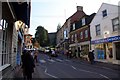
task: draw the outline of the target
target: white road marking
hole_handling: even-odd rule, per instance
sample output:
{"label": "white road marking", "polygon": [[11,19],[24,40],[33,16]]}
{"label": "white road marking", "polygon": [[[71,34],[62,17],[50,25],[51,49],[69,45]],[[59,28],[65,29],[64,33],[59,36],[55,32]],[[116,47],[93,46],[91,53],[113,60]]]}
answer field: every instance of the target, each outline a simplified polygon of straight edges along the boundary
{"label": "white road marking", "polygon": [[71,66],[72,68],[76,70],[77,69],[73,66]]}
{"label": "white road marking", "polygon": [[62,62],[62,60],[60,59],[55,59],[58,61]]}
{"label": "white road marking", "polygon": [[48,59],[48,61],[53,62],[54,62],[56,61],[52,59]]}
{"label": "white road marking", "polygon": [[81,69],[77,69],[80,71],[91,73],[99,75],[109,80],[112,80],[110,78],[102,74],[90,71]]}
{"label": "white road marking", "polygon": [[70,62],[71,61],[67,59],[64,61],[66,61]]}
{"label": "white road marking", "polygon": [[43,60],[39,60],[40,63],[45,63],[47,61]]}
{"label": "white road marking", "polygon": [[99,75],[109,80],[113,80],[108,77],[104,75],[100,74]]}
{"label": "white road marking", "polygon": [[45,70],[45,74],[54,78],[59,78],[48,73],[47,72],[47,67]]}

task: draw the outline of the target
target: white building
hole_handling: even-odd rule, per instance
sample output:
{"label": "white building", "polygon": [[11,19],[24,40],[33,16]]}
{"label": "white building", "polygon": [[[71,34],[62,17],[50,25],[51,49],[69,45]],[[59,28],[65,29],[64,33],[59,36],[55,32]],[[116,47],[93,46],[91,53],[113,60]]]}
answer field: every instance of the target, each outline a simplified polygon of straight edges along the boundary
{"label": "white building", "polygon": [[90,26],[91,36],[91,45],[92,49],[96,50],[95,51],[95,59],[101,61],[105,62],[109,62],[117,64],[119,64],[120,58],[120,53],[119,55],[120,49],[120,34],[117,32],[119,32],[118,28],[119,24],[118,7],[119,6],[115,5],[103,3],[99,9],[96,15],[92,21],[90,25],[91,27]]}

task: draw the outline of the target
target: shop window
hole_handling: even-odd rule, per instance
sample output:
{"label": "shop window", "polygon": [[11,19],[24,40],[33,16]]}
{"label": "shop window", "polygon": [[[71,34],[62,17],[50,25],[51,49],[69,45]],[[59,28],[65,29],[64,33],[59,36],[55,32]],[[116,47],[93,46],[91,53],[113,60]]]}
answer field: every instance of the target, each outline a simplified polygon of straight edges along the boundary
{"label": "shop window", "polygon": [[119,22],[119,18],[118,17],[114,19],[112,19],[112,21],[113,31],[117,31],[118,30]]}
{"label": "shop window", "polygon": [[7,21],[2,19],[0,22],[0,53],[3,53],[1,54],[0,54],[1,62],[0,66],[8,63],[8,58],[9,56],[8,55],[8,50],[9,52],[8,48],[9,50],[8,46],[9,47],[7,40],[7,29],[8,23],[6,22]]}

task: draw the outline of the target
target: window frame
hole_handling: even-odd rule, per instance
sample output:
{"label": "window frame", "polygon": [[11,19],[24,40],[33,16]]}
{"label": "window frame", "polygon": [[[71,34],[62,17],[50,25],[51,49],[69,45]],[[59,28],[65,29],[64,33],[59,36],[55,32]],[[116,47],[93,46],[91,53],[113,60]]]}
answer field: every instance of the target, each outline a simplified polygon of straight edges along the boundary
{"label": "window frame", "polygon": [[102,14],[103,18],[107,16],[107,10],[106,9],[102,11]]}
{"label": "window frame", "polygon": [[9,47],[7,39],[8,35],[7,30],[8,24],[6,20],[2,19],[1,21],[0,19],[0,27],[2,27],[1,32],[2,34],[0,40],[0,49],[1,47],[0,51],[1,55],[0,53],[1,62],[0,60],[0,66],[2,66],[6,64],[8,64],[9,60],[9,56],[8,51],[9,53],[9,49],[10,45]]}
{"label": "window frame", "polygon": [[86,29],[85,32],[85,38],[88,38],[88,29]]}
{"label": "window frame", "polygon": [[86,18],[82,18],[82,26],[84,26],[86,24],[85,19]]}
{"label": "window frame", "polygon": [[[118,31],[119,23],[119,18],[117,17],[113,19],[112,20],[112,26],[113,32]],[[114,24],[114,20],[116,20],[117,18],[118,23],[116,24]],[[116,25],[117,27],[118,28],[115,27]]]}
{"label": "window frame", "polygon": [[73,23],[73,30],[75,30],[75,23]]}
{"label": "window frame", "polygon": [[80,34],[80,39],[83,39],[83,31],[81,31]]}
{"label": "window frame", "polygon": [[[101,34],[100,24],[99,24],[95,26],[96,34],[96,36],[102,35]],[[99,28],[98,29],[98,27],[99,27]]]}

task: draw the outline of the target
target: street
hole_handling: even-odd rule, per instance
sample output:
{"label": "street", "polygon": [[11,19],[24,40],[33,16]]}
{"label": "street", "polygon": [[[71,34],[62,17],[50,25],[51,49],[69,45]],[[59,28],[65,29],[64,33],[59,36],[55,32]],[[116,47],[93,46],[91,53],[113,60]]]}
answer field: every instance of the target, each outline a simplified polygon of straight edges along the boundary
{"label": "street", "polygon": [[[81,78],[85,79],[89,78],[93,79],[91,78],[96,79],[103,79],[110,80],[119,78],[119,71],[108,68],[104,68],[101,66],[96,66],[95,64],[91,65],[90,63],[85,63],[79,60],[71,59],[67,59],[66,56],[60,55],[59,56],[55,58],[53,56],[50,60],[50,57],[48,55],[44,54],[39,54],[38,57],[38,63],[36,65],[37,68],[35,68],[36,70],[34,74],[40,75],[38,76],[41,78],[58,78],[56,79],[65,78],[73,78],[77,79]],[[34,75],[33,77],[37,78],[39,77]]]}

